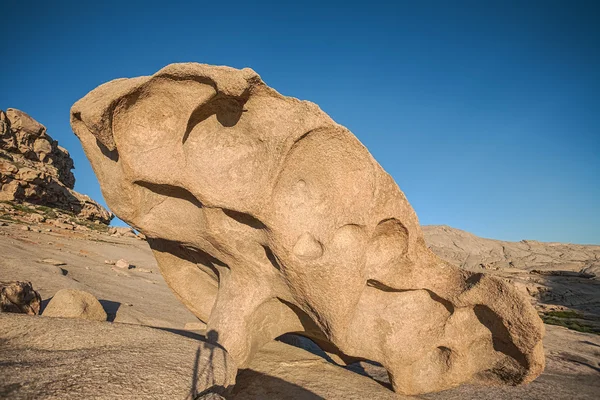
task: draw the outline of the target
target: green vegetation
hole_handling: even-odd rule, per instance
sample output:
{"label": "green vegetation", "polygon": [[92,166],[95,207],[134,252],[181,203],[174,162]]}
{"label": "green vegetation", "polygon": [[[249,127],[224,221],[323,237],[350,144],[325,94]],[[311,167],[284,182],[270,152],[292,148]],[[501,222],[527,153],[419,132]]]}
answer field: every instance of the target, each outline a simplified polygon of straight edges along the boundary
{"label": "green vegetation", "polygon": [[582,319],[584,318],[583,314],[570,310],[565,310],[563,311],[550,311],[543,314],[547,317],[564,318],[577,318]]}
{"label": "green vegetation", "polygon": [[22,204],[16,203],[12,203],[13,208],[19,211],[26,213],[36,213],[36,211],[35,209]]}
{"label": "green vegetation", "polygon": [[551,325],[555,325],[565,327],[579,332],[588,333],[600,334],[600,329],[588,324],[580,320],[585,319],[584,315],[578,312],[570,310],[563,311],[551,311],[540,314],[540,316],[544,323]]}

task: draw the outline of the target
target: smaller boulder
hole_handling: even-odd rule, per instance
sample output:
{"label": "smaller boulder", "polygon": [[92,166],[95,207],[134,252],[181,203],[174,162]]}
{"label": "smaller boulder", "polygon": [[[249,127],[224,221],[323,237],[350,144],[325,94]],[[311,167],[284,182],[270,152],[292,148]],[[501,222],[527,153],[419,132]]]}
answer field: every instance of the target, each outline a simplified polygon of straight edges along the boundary
{"label": "smaller boulder", "polygon": [[123,259],[119,259],[114,265],[119,268],[125,269],[129,269],[131,267],[130,263],[127,260]]}
{"label": "smaller boulder", "polygon": [[13,282],[0,282],[0,312],[24,313],[30,315],[38,315],[41,307],[41,297],[38,292],[33,289],[31,282],[11,281]]}
{"label": "smaller boulder", "polygon": [[58,291],[48,304],[42,316],[52,317],[75,318],[99,321],[106,321],[107,315],[99,301],[91,294],[84,291],[73,289],[63,289]]}

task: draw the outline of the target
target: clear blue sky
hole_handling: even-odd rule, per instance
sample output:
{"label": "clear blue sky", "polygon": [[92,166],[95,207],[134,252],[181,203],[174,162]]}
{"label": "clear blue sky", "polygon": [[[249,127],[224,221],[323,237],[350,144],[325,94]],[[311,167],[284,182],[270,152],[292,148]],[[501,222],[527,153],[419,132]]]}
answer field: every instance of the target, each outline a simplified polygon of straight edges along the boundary
{"label": "clear blue sky", "polygon": [[48,127],[49,133],[71,152],[76,166],[77,190],[101,201],[99,185],[69,124],[70,105],[101,83],[117,78],[152,74],[168,63],[190,61],[255,69],[265,82],[283,94],[313,101],[357,136],[398,183],[414,207],[422,224],[446,224],[486,237],[510,240],[528,239],[600,244],[600,1],[389,1],[383,2],[241,1],[147,2],[21,1],[3,2],[1,10],[0,109],[11,107],[23,110]]}

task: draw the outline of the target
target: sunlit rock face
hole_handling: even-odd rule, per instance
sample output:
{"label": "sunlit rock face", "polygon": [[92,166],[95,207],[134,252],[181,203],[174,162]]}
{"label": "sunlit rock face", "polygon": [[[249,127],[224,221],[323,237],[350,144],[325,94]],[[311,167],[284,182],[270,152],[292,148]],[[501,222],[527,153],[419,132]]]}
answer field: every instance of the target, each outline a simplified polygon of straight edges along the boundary
{"label": "sunlit rock face", "polygon": [[71,170],[75,167],[67,150],[61,147],[47,132],[45,127],[23,111],[12,108],[8,108],[5,112],[0,109],[0,201],[19,202],[26,202],[58,209],[65,211],[81,219],[107,224],[111,221],[113,215],[89,197],[74,190],[75,178]]}
{"label": "sunlit rock face", "polygon": [[115,214],[146,235],[166,280],[181,301],[207,325],[212,338],[226,349],[239,368],[244,367],[263,344],[289,331],[307,336],[342,363],[366,358],[380,363],[388,370],[394,390],[406,394],[417,394],[445,389],[466,382],[521,384],[534,380],[545,368],[542,345],[543,324],[528,301],[506,283],[482,274],[464,271],[439,259],[426,247],[416,215],[398,186],[350,131],[336,123],[313,103],[286,97],[269,88],[253,70],[190,64],[171,64],[150,77],[114,80],[95,89],[72,107],[71,122],[97,174],[106,201]]}

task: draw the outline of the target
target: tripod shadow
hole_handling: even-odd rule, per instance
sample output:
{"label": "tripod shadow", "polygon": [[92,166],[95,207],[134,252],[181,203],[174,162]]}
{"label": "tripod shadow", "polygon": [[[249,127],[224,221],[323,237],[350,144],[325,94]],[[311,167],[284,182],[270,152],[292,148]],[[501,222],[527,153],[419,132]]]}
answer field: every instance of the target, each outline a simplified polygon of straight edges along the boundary
{"label": "tripod shadow", "polygon": [[[226,392],[226,387],[222,385],[222,380],[225,376],[215,376],[215,365],[222,365],[225,375],[228,367],[225,350],[218,345],[218,332],[211,330],[206,333],[206,341],[202,341],[196,352],[194,364],[192,380],[189,399],[198,399],[207,394],[214,393],[222,395]],[[223,350],[218,352],[222,355],[222,364],[220,364],[221,359],[216,359],[215,348],[220,348]],[[208,357],[202,357],[203,352],[208,351]],[[197,391],[201,388],[200,392]]]}

